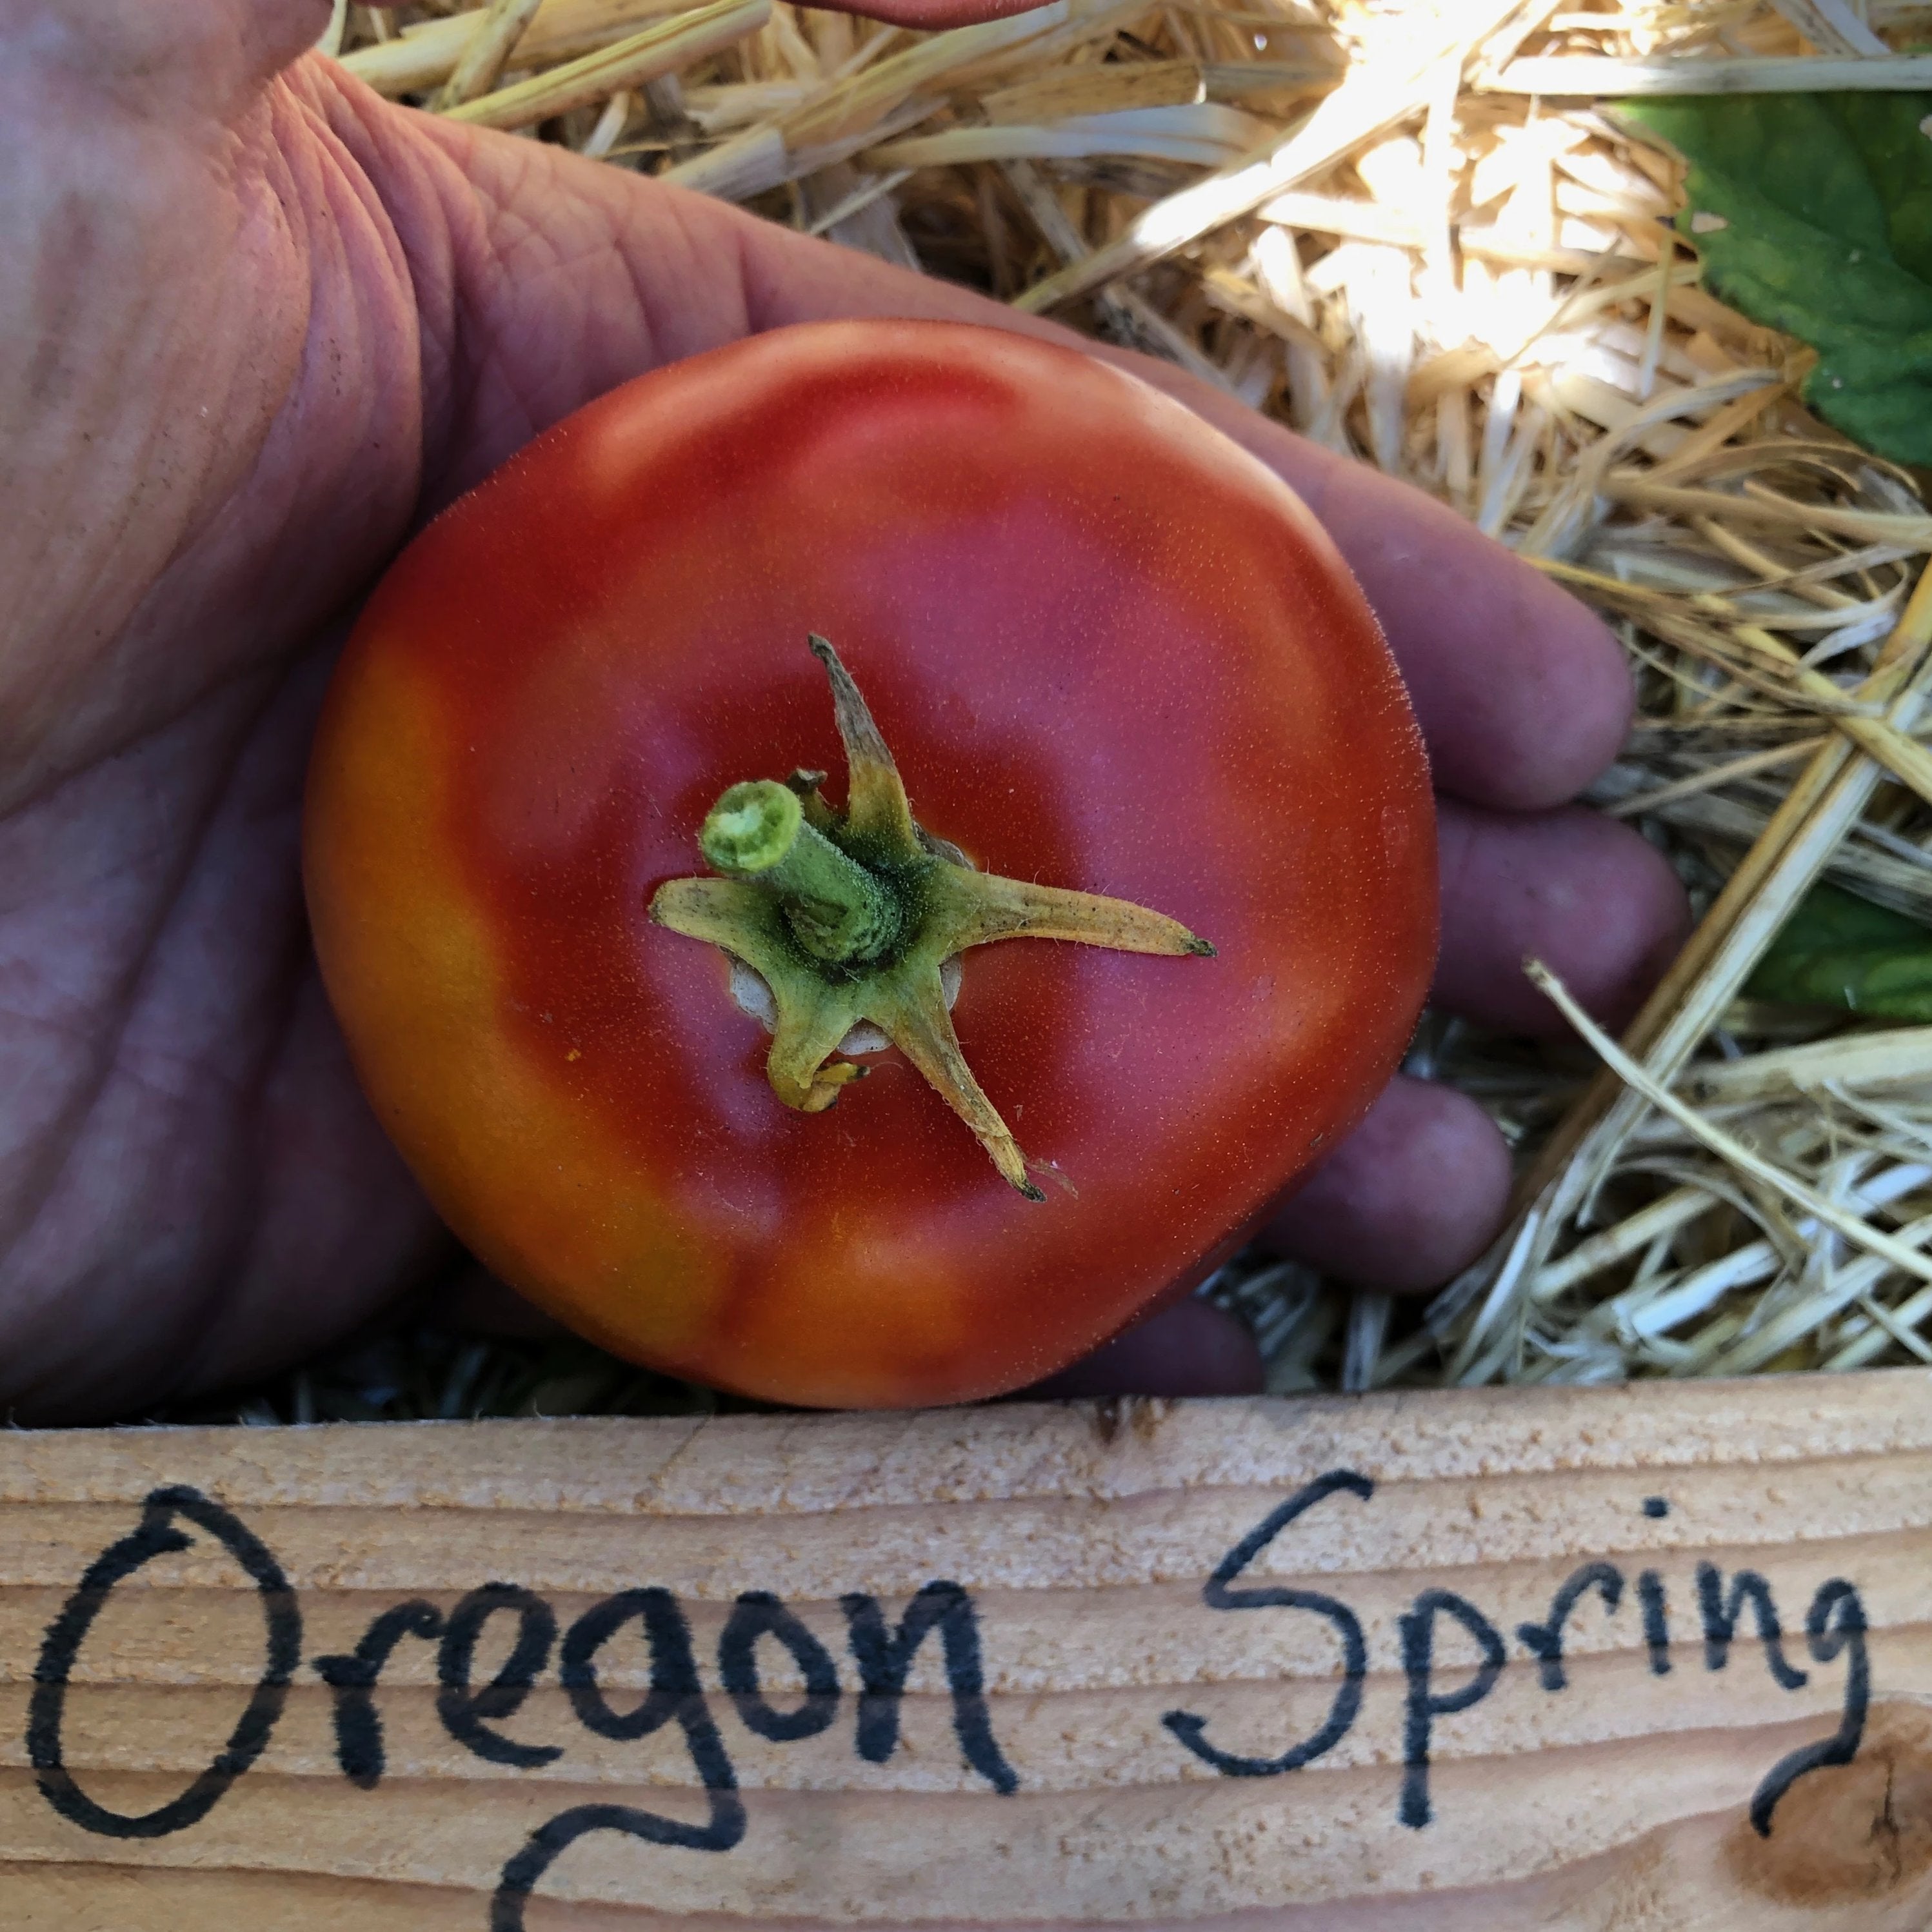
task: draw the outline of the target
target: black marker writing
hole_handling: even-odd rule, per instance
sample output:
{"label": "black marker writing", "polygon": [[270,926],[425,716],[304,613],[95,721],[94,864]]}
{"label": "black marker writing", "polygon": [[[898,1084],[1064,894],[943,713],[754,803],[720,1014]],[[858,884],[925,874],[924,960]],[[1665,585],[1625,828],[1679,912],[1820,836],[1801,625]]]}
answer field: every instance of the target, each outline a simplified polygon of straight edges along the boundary
{"label": "black marker writing", "polygon": [[[560,1746],[524,1744],[491,1728],[491,1723],[508,1718],[520,1708],[550,1656],[556,1635],[556,1618],[548,1604],[534,1593],[514,1584],[493,1581],[467,1593],[450,1613],[439,1648],[437,1671],[440,1688],[436,1703],[439,1717],[451,1737],[485,1761],[516,1768],[534,1768],[554,1761],[562,1754]],[[488,1684],[472,1688],[470,1681],[478,1640],[489,1618],[500,1613],[515,1616],[519,1628],[511,1653]]]}
{"label": "black marker writing", "polygon": [[[1507,1660],[1502,1638],[1487,1618],[1466,1599],[1450,1592],[1431,1588],[1420,1594],[1400,1622],[1402,1661],[1407,1685],[1404,1727],[1404,1773],[1399,1808],[1400,1822],[1414,1829],[1427,1826],[1432,1815],[1428,1778],[1434,1719],[1468,1709],[1490,1693]],[[1469,1681],[1451,1692],[1438,1694],[1433,1688],[1435,1629],[1438,1618],[1444,1615],[1460,1623],[1478,1646],[1482,1660]]]}
{"label": "black marker writing", "polygon": [[1567,1681],[1564,1665],[1564,1633],[1568,1620],[1580,1600],[1592,1588],[1600,1595],[1606,1615],[1614,1615],[1621,1602],[1624,1580],[1620,1570],[1606,1562],[1594,1562],[1579,1569],[1561,1586],[1554,1596],[1547,1622],[1540,1625],[1526,1622],[1517,1626],[1517,1636],[1538,1659],[1543,1688],[1552,1693],[1564,1689]]}
{"label": "black marker writing", "polygon": [[[82,1830],[118,1839],[158,1838],[201,1820],[266,1750],[301,1657],[302,1624],[292,1589],[273,1556],[234,1514],[194,1489],[172,1486],[149,1492],[136,1525],[93,1559],[45,1632],[28,1708],[26,1754],[47,1803]],[[531,1768],[561,1758],[562,1745],[521,1743],[496,1727],[521,1709],[553,1654],[575,1720],[597,1736],[633,1742],[675,1724],[705,1793],[707,1815],[689,1822],[625,1804],[587,1804],[567,1809],[534,1832],[504,1866],[491,1908],[491,1932],[520,1932],[526,1900],[556,1859],[584,1836],[606,1832],[686,1851],[728,1852],[744,1839],[748,1820],[735,1772],[700,1682],[688,1622],[676,1596],[662,1587],[628,1588],[592,1605],[557,1642],[557,1616],[542,1596],[510,1582],[473,1588],[446,1616],[422,1598],[398,1603],[374,1617],[352,1651],[313,1660],[331,1694],[336,1759],[346,1779],[369,1790],[385,1777],[386,1744],[375,1694],[398,1646],[406,1638],[436,1646],[437,1713],[452,1738],[488,1762]],[[178,1797],[144,1814],[116,1813],[82,1792],[64,1761],[68,1688],[83,1646],[116,1587],[157,1558],[196,1548],[195,1530],[219,1544],[253,1582],[266,1626],[264,1664],[225,1747]],[[994,1737],[987,1701],[977,1606],[963,1586],[939,1580],[920,1588],[893,1624],[874,1596],[854,1592],[839,1599],[859,1680],[854,1748],[867,1762],[885,1763],[898,1748],[907,1682],[921,1646],[938,1635],[958,1744],[968,1768],[1004,1794],[1019,1782]],[[1322,1474],[1276,1507],[1224,1556],[1202,1588],[1208,1609],[1303,1610],[1328,1623],[1340,1648],[1341,1678],[1321,1727],[1274,1757],[1249,1757],[1216,1748],[1197,1713],[1166,1712],[1164,1725],[1189,1750],[1226,1776],[1261,1777],[1292,1771],[1330,1751],[1359,1719],[1368,1661],[1361,1619],[1340,1598],[1310,1590],[1239,1584],[1241,1576],[1302,1514],[1337,1493],[1371,1500],[1373,1484],[1352,1471]],[[1430,1773],[1437,1722],[1489,1696],[1505,1667],[1504,1639],[1474,1604],[1446,1589],[1426,1589],[1398,1621],[1405,1693],[1400,1824],[1420,1829],[1433,1820]],[[842,1691],[832,1651],[773,1592],[747,1590],[737,1598],[718,1640],[719,1680],[740,1720],[756,1736],[779,1743],[819,1736],[836,1722]],[[1862,1743],[1873,1693],[1866,1610],[1854,1585],[1834,1578],[1819,1586],[1804,1621],[1810,1657],[1820,1666],[1845,1658],[1844,1702],[1832,1735],[1786,1755],[1762,1780],[1748,1808],[1753,1827],[1768,1836],[1782,1799],[1808,1772],[1852,1762]],[[1697,1564],[1695,1585],[1706,1668],[1724,1671],[1748,1616],[1777,1685],[1795,1692],[1811,1679],[1788,1660],[1774,1592],[1762,1574]],[[1627,1580],[1611,1562],[1582,1564],[1556,1589],[1546,1620],[1516,1626],[1547,1692],[1567,1688],[1565,1643],[1581,1607],[1594,1593],[1607,1618],[1619,1612]],[[614,1706],[598,1678],[598,1658],[613,1636],[634,1623],[650,1648],[650,1688],[627,1709]],[[1658,1570],[1645,1569],[1634,1585],[1652,1672],[1672,1670],[1666,1588]],[[1478,1653],[1473,1674],[1447,1690],[1436,1684],[1438,1636],[1444,1619],[1460,1626]],[[788,1654],[804,1692],[788,1708],[772,1703],[760,1676],[760,1645],[768,1640]],[[509,1656],[488,1683],[474,1683],[478,1649],[493,1616],[514,1619]],[[1646,1514],[1662,1516],[1669,1506],[1652,1497]]]}
{"label": "black marker writing", "polygon": [[[88,1832],[115,1838],[158,1838],[199,1822],[264,1750],[283,1709],[302,1647],[302,1624],[294,1594],[274,1557],[234,1515],[190,1486],[155,1489],[146,1499],[139,1526],[97,1556],[45,1634],[29,1706],[26,1740],[40,1791],[56,1811]],[[265,1622],[266,1640],[264,1669],[224,1748],[185,1791],[169,1802],[143,1814],[117,1814],[81,1791],[64,1764],[62,1736],[67,1688],[82,1645],[115,1586],[158,1556],[187,1550],[194,1540],[176,1526],[180,1519],[191,1522],[220,1544],[256,1586]]]}
{"label": "black marker writing", "polygon": [[1868,1621],[1862,1600],[1854,1585],[1835,1578],[1820,1586],[1807,1614],[1806,1627],[1810,1654],[1820,1665],[1832,1663],[1843,1650],[1850,1652],[1840,1728],[1831,1738],[1792,1751],[1774,1766],[1755,1792],[1750,1808],[1750,1822],[1760,1836],[1769,1836],[1774,1808],[1798,1778],[1814,1768],[1849,1764],[1858,1752],[1869,1708],[1871,1680],[1866,1640]]}
{"label": "black marker writing", "polygon": [[[719,1638],[718,1660],[721,1680],[741,1721],[756,1735],[776,1742],[809,1738],[827,1729],[835,1720],[839,1693],[834,1660],[827,1649],[780,1598],[770,1592],[750,1592],[740,1594]],[[788,1651],[805,1683],[805,1696],[796,1708],[787,1712],[776,1709],[763,1694],[757,1658],[757,1643],[769,1636]]]}
{"label": "black marker writing", "polygon": [[955,1732],[967,1765],[1004,1795],[1016,1790],[1018,1780],[994,1738],[985,1700],[976,1612],[969,1593],[957,1582],[936,1580],[924,1585],[908,1606],[896,1632],[889,1636],[880,1605],[871,1594],[847,1594],[839,1600],[848,1621],[849,1645],[860,1676],[856,1744],[860,1757],[875,1764],[889,1760],[897,1745],[904,1684],[914,1654],[928,1634],[936,1628],[940,1635],[946,1679],[952,1696]]}
{"label": "black marker writing", "polygon": [[1707,1561],[1698,1564],[1696,1577],[1704,1640],[1706,1668],[1714,1672],[1725,1668],[1740,1615],[1747,1604],[1751,1608],[1771,1674],[1780,1687],[1790,1691],[1804,1687],[1808,1674],[1790,1664],[1784,1654],[1781,1628],[1769,1585],[1761,1574],[1746,1569],[1735,1572],[1727,1594],[1721,1570]]}
{"label": "black marker writing", "polygon": [[1176,1711],[1166,1713],[1162,1721],[1184,1746],[1226,1776],[1274,1775],[1300,1768],[1332,1749],[1352,1727],[1359,1712],[1366,1665],[1365,1640],[1360,1622],[1347,1606],[1326,1594],[1282,1587],[1230,1587],[1239,1575],[1296,1519],[1329,1496],[1343,1491],[1366,1502],[1373,1496],[1373,1483],[1350,1470],[1330,1471],[1309,1484],[1275,1509],[1226,1555],[1203,1588],[1203,1601],[1211,1609],[1233,1610],[1276,1607],[1306,1610],[1328,1619],[1336,1631],[1342,1647],[1342,1678],[1324,1722],[1315,1732],[1272,1759],[1232,1754],[1211,1744],[1204,1736],[1206,1720],[1196,1714]]}
{"label": "black marker writing", "polygon": [[[732,1765],[705,1700],[697,1669],[688,1622],[674,1594],[652,1586],[623,1591],[593,1606],[577,1620],[566,1636],[560,1658],[560,1678],[578,1719],[598,1736],[619,1741],[640,1740],[671,1721],[678,1724],[710,1803],[708,1820],[699,1826],[637,1810],[622,1828],[656,1842],[702,1850],[728,1850],[744,1836],[745,1814]],[[649,1690],[631,1710],[622,1712],[611,1706],[598,1681],[596,1658],[604,1644],[627,1624],[640,1623],[650,1648]]]}
{"label": "black marker writing", "polygon": [[655,1844],[682,1845],[690,1849],[725,1852],[736,1845],[743,1836],[745,1820],[742,1803],[734,1797],[727,1800],[714,1798],[712,1822],[706,1827],[684,1826],[651,1813],[615,1804],[590,1804],[567,1810],[540,1827],[505,1866],[491,1904],[488,1932],[524,1932],[524,1907],[535,1886],[565,1850],[584,1836],[596,1832],[614,1832]]}
{"label": "black marker writing", "polygon": [[334,1694],[332,1715],[338,1764],[344,1776],[361,1789],[374,1789],[380,1782],[386,1765],[383,1732],[372,1693],[397,1644],[406,1636],[434,1642],[442,1634],[443,1620],[440,1612],[427,1600],[416,1599],[392,1606],[374,1618],[352,1654],[327,1655],[314,1660],[312,1666]]}
{"label": "black marker writing", "polygon": [[1643,1628],[1651,1673],[1659,1677],[1670,1673],[1672,1668],[1666,1590],[1659,1572],[1646,1569],[1639,1576],[1636,1589],[1642,1612]]}

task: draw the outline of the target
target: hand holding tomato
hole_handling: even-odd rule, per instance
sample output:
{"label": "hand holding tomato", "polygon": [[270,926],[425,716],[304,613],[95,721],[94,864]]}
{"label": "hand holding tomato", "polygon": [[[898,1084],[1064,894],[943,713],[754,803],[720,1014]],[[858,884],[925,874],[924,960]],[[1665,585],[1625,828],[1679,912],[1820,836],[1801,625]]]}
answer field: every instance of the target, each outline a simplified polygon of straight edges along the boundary
{"label": "hand holding tomato", "polygon": [[[292,61],[326,16],[320,0],[159,10],[133,0],[50,0],[12,10],[0,29],[0,80],[15,173],[0,199],[10,274],[0,289],[0,406],[10,460],[0,477],[0,538],[14,593],[0,675],[0,1400],[23,1418],[101,1414],[264,1370],[334,1337],[443,1264],[446,1238],[357,1093],[307,946],[296,862],[301,781],[319,697],[350,611],[416,523],[570,410],[641,370],[788,321],[878,314],[990,320],[1052,336],[976,297],[534,144],[454,128],[381,104],[318,60]],[[1628,832],[1559,806],[1613,752],[1628,712],[1628,682],[1612,643],[1579,608],[1422,498],[1310,447],[1166,369],[1108,352],[1216,422],[1293,484],[1329,529],[1375,604],[1410,686],[1441,790],[1444,946],[1436,997],[1482,1019],[1546,1027],[1516,962],[1534,949],[1610,1014],[1624,1009],[1676,938],[1683,908],[1661,864]],[[1482,1240],[1498,1213],[1507,1162],[1492,1129],[1460,1096],[1400,1081],[1277,1223],[1279,1237],[1353,1277],[1400,1286],[1442,1278]]]}

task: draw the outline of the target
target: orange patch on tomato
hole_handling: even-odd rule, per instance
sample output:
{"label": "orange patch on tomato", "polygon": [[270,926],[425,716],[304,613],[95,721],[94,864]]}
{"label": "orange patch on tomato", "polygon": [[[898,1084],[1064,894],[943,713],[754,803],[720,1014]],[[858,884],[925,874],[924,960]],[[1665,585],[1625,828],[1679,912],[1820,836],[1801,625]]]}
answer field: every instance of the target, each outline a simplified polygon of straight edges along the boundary
{"label": "orange patch on tomato", "polygon": [[573,1092],[583,1054],[515,1021],[500,946],[482,908],[466,888],[448,808],[454,747],[434,683],[398,650],[362,651],[338,675],[318,735],[307,808],[306,876],[316,947],[332,1002],[348,1018],[356,1069],[378,1115],[436,1209],[481,1260],[518,1289],[579,1327],[607,1328],[620,1310],[625,1342],[675,1357],[688,1352],[716,1320],[724,1281],[714,1256],[640,1173],[634,1157],[600,1133]]}

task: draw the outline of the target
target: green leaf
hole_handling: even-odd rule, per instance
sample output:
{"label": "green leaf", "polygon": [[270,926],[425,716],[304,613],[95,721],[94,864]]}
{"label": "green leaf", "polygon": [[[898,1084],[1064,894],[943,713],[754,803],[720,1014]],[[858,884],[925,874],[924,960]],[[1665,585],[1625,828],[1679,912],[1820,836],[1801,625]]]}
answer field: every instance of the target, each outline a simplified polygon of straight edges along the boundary
{"label": "green leaf", "polygon": [[1808,893],[1762,959],[1744,990],[1755,1000],[1846,1008],[1864,1016],[1932,1022],[1932,930],[1916,920],[1829,885],[1820,885]]}
{"label": "green leaf", "polygon": [[1932,140],[1920,128],[1932,109],[1932,94],[1858,93],[1684,98],[1624,103],[1619,112],[1673,146],[1689,164],[1688,206],[1679,224],[1701,252],[1712,291],[1756,321],[1798,337],[1817,350],[1820,362],[1804,386],[1804,400],[1822,418],[1874,451],[1902,461],[1932,464]]}

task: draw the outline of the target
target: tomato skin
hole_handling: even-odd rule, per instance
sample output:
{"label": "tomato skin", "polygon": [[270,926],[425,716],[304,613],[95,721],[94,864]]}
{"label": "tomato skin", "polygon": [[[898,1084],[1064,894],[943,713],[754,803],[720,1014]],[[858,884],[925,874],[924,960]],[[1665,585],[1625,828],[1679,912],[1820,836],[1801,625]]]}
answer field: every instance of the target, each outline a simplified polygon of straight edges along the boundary
{"label": "tomato skin", "polygon": [[[1435,826],[1420,737],[1372,616],[1324,534],[1273,473],[1174,403],[1080,352],[957,324],[856,322],[788,328],[670,366],[610,394],[544,434],[418,537],[380,584],[349,644],[326,704],[308,782],[304,864],[323,976],[370,1100],[435,1205],[487,1265],[563,1320],[622,1354],[717,1386],[808,1406],[906,1406],[976,1399],[1060,1368],[1210,1264],[1369,1106],[1398,1062],[1430,977],[1436,933]],[[1002,1182],[968,1130],[895,1051],[822,1115],[789,1112],[764,1080],[765,1033],[730,1001],[723,956],[646,920],[658,886],[702,870],[694,835],[710,803],[734,782],[819,766],[842,796],[843,760],[809,630],[830,637],[872,704],[923,824],[992,871],[1119,896],[1171,915],[1216,943],[1215,960],[1157,958],[1022,940],[968,952],[955,1020],[968,1061],[1026,1149],[1070,1183],[1034,1205]]]}

